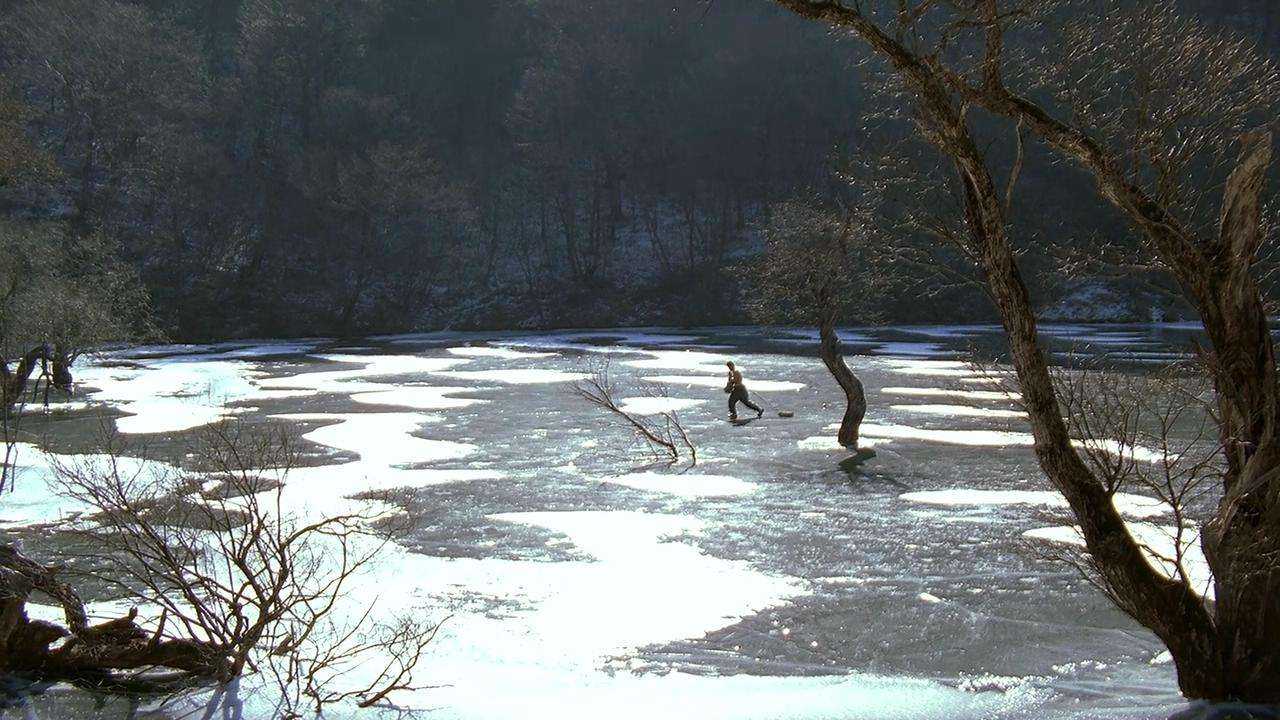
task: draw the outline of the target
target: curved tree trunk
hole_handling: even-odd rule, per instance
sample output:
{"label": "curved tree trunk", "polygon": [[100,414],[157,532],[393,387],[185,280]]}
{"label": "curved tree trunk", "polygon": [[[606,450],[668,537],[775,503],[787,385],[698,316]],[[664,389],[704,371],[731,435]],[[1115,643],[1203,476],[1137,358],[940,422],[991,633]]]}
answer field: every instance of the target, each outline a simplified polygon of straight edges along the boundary
{"label": "curved tree trunk", "polygon": [[845,394],[846,400],[846,408],[838,434],[838,440],[841,445],[854,449],[858,446],[861,421],[865,418],[867,407],[863,384],[849,368],[842,354],[840,341],[835,329],[833,319],[827,318],[819,326],[821,341],[820,352],[824,363]]}
{"label": "curved tree trunk", "polygon": [[[1217,543],[1205,543],[1215,570],[1226,568],[1230,581],[1218,576],[1217,612],[1185,584],[1155,571],[1114,505],[1110,492],[1090,470],[1072,444],[1037,334],[1035,314],[1009,237],[1005,206],[949,80],[933,58],[921,57],[874,22],[859,6],[809,0],[774,0],[798,15],[848,29],[889,62],[917,103],[920,134],[953,162],[962,188],[966,229],[965,248],[979,263],[987,287],[1000,314],[1035,440],[1035,454],[1045,475],[1065,497],[1079,525],[1089,553],[1107,593],[1119,608],[1157,635],[1168,646],[1177,669],[1180,689],[1188,698],[1268,703],[1280,701],[1280,673],[1276,672],[1278,635],[1275,585],[1280,579],[1274,564],[1276,537],[1280,535],[1280,468],[1259,477],[1243,490],[1244,476],[1229,485],[1227,503],[1239,495],[1240,515],[1257,518],[1233,539],[1222,509],[1209,534],[1218,536]],[[1279,456],[1274,412],[1247,414],[1248,419],[1263,428],[1263,447],[1236,464],[1259,470]],[[1271,411],[1275,406],[1274,367],[1264,370],[1267,386],[1251,407]],[[993,18],[988,29],[988,57],[1000,57],[999,18]],[[1268,348],[1248,357],[1253,370],[1274,360]],[[1244,335],[1262,335],[1250,312],[1246,313]],[[1178,266],[1185,259],[1174,253],[1171,264]],[[1251,547],[1253,554],[1228,551]]]}
{"label": "curved tree trunk", "polygon": [[1184,691],[1191,697],[1280,703],[1280,594],[1280,418],[1280,379],[1266,309],[1252,268],[1265,237],[1262,222],[1262,194],[1273,152],[1271,133],[1265,130],[1244,134],[1234,170],[1224,188],[1217,236],[1200,236],[1123,173],[1111,150],[1096,142],[1081,129],[1055,118],[1031,100],[1013,93],[1000,82],[998,53],[988,55],[985,83],[973,86],[954,76],[948,80],[958,93],[991,111],[1022,122],[1062,156],[1073,160],[1094,176],[1105,198],[1122,211],[1145,237],[1200,315],[1213,352],[1204,353],[1213,380],[1218,409],[1217,418],[1226,469],[1222,479],[1223,495],[1216,514],[1203,529],[1202,546],[1214,576],[1216,602],[1210,607],[1214,638],[1212,653],[1195,646],[1186,657],[1171,647]]}

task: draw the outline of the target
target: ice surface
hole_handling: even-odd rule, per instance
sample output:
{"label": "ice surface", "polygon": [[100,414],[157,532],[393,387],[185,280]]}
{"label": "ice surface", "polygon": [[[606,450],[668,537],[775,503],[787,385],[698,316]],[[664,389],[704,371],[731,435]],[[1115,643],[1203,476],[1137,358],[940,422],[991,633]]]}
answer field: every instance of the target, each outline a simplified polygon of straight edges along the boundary
{"label": "ice surface", "polygon": [[[450,616],[417,677],[433,689],[396,695],[397,704],[443,718],[860,718],[1151,717],[1132,689],[1177,698],[1171,668],[1146,663],[1159,652],[1079,579],[1043,568],[1017,549],[1042,509],[1066,516],[1057,493],[1006,490],[1044,485],[1029,453],[948,449],[947,442],[980,448],[1029,446],[1029,434],[1008,432],[1015,397],[993,389],[881,388],[883,384],[996,382],[972,376],[965,362],[933,359],[937,352],[963,352],[963,337],[989,329],[928,328],[896,358],[857,358],[875,419],[865,424],[861,446],[899,445],[852,471],[838,464],[849,453],[825,424],[844,408],[817,356],[758,351],[759,330],[723,328],[702,335],[723,348],[680,348],[679,336],[649,331],[574,331],[522,337],[451,333],[414,339],[425,349],[397,348],[388,356],[333,349],[284,364],[240,346],[199,347],[184,360],[147,356],[138,368],[110,368],[128,386],[167,364],[207,365],[244,402],[284,395],[333,395],[305,404],[326,412],[282,415],[281,422],[310,423],[305,438],[342,454],[324,466],[298,468],[286,476],[281,502],[302,518],[358,509],[404,513],[416,549],[390,543],[353,586],[345,616],[373,601],[379,619],[403,612],[434,620]],[[624,408],[639,413],[692,409],[687,424],[703,462],[691,472],[636,472],[629,461],[582,455],[606,420],[563,388],[503,381],[526,372],[577,375],[583,353],[617,354],[613,372],[623,384],[657,375],[668,384],[696,387],[676,398],[625,397]],[[798,420],[767,418],[742,428],[708,419],[712,406],[722,412],[725,357],[768,379],[746,381],[752,391],[784,390]],[[0,520],[60,519],[68,513],[32,482],[26,490],[39,496],[29,509],[0,495]],[[1116,500],[1135,527],[1169,518],[1153,499]],[[888,347],[910,330],[868,328],[856,341]],[[1107,670],[1087,666],[1064,682],[1051,666],[1096,661]],[[1070,528],[1030,532],[1069,542]],[[340,680],[352,684],[377,664],[371,661]],[[369,718],[367,713],[345,707],[330,717]],[[381,490],[395,503],[355,499]],[[252,421],[266,421],[266,412],[245,410]]]}
{"label": "ice surface", "polygon": [[725,363],[730,360],[731,356],[688,350],[672,350],[670,351],[653,351],[646,353],[652,356],[645,359],[623,361],[625,366],[647,370],[654,369],[671,369],[727,375]]}
{"label": "ice surface", "polygon": [[635,676],[627,672],[601,674],[601,665],[625,650],[674,638],[697,637],[741,617],[808,592],[804,582],[765,574],[744,563],[713,558],[678,538],[704,533],[708,525],[694,516],[625,512],[528,512],[493,515],[492,520],[560,533],[592,560],[550,563],[434,558],[415,555],[391,556],[372,582],[402,597],[443,587],[463,598],[467,593],[521,598],[521,605],[509,619],[462,611],[447,624],[422,671],[440,687],[400,701],[439,708],[432,716],[459,718],[567,717],[678,718],[773,718],[780,712],[794,718],[858,718],[858,703],[875,703],[869,717],[923,717],[922,708],[948,718],[983,717],[998,708],[1031,703],[1032,698],[1018,695],[964,693],[930,681],[862,676],[721,678],[680,674]]}
{"label": "ice surface", "polygon": [[[801,328],[790,328],[788,329],[779,329],[765,335],[766,340],[776,343],[801,345],[816,344],[821,342],[820,334],[817,329]],[[874,342],[868,333],[856,328],[838,328],[836,332],[842,343],[861,344]]]}
{"label": "ice surface", "polygon": [[1008,393],[1001,391],[986,391],[944,388],[900,387],[885,387],[880,389],[882,394],[933,397],[952,397],[961,399],[1006,401],[1013,400],[1020,400],[1021,396],[1017,393]]}
{"label": "ice surface", "polygon": [[[837,451],[850,452],[850,448],[844,446],[839,443],[837,437],[834,433],[830,435],[808,437],[798,441],[797,446],[803,450],[828,451]],[[868,449],[891,442],[891,438],[859,437],[858,447],[864,449]],[[833,428],[828,428],[833,430],[838,429],[838,424]]]}
{"label": "ice surface", "polygon": [[[670,375],[643,377],[644,381],[649,382],[678,385],[722,388],[726,382],[726,377],[716,376]],[[806,384],[787,381],[781,381],[759,380],[744,378],[744,382],[749,392],[760,391],[768,392],[775,391],[796,391],[805,388]]]}
{"label": "ice surface", "polygon": [[191,359],[207,360],[253,358],[302,354],[312,351],[323,343],[322,339],[307,341],[232,341],[207,345],[177,344],[140,346],[119,351],[106,353],[102,357],[108,359],[142,359],[184,355]]}
{"label": "ice surface", "polygon": [[[696,342],[702,336],[619,331],[620,332],[577,332],[548,334],[496,341],[492,344],[509,347],[523,347],[550,350],[563,350],[593,353],[616,354],[641,354],[637,346],[686,344]],[[603,342],[610,342],[614,344],[599,344]]]}
{"label": "ice surface", "polygon": [[958,405],[919,404],[921,405],[891,405],[891,409],[899,411],[945,416],[984,417],[995,418],[1027,418],[1026,413],[1021,411]]}
{"label": "ice surface", "polygon": [[1054,336],[1059,340],[1080,345],[1117,345],[1134,346],[1151,344],[1138,336],[1119,334],[1091,334],[1078,335],[1064,334]]}
{"label": "ice surface", "polygon": [[1034,438],[1028,433],[986,429],[964,430],[930,429],[893,424],[871,423],[864,423],[861,428],[861,432],[864,436],[898,439],[918,440],[956,445],[1006,447],[1011,446],[1030,446],[1034,444]]}
{"label": "ice surface", "polygon": [[622,345],[656,345],[693,343],[704,337],[700,335],[676,334],[628,331],[594,331],[575,333],[569,336],[578,340],[612,340]]}
{"label": "ice surface", "polygon": [[872,352],[877,355],[892,356],[946,357],[955,355],[954,351],[947,350],[941,345],[934,343],[893,342],[880,344]]}
{"label": "ice surface", "polygon": [[509,369],[474,371],[439,371],[434,374],[444,377],[473,381],[475,380],[497,382],[514,385],[564,383],[587,379],[590,375],[583,373],[567,372],[542,368],[513,368]]}
{"label": "ice surface", "polygon": [[754,492],[758,487],[754,484],[731,476],[692,474],[669,474],[646,472],[606,478],[602,481],[612,484],[622,485],[636,489],[669,494],[690,498],[736,496]]}
{"label": "ice surface", "polygon": [[959,325],[957,326],[899,326],[894,328],[903,332],[930,337],[946,339],[962,338],[974,335],[999,331],[999,325]]}

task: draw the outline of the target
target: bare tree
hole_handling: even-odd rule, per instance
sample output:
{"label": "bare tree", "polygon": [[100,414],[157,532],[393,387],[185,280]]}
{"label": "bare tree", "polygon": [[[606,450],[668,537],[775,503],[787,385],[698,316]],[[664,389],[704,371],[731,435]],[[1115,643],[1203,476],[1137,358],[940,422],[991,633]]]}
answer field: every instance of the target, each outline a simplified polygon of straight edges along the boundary
{"label": "bare tree", "polygon": [[[625,423],[635,436],[656,459],[663,459],[669,464],[675,464],[681,461],[683,454],[687,452],[690,465],[697,465],[697,453],[696,448],[674,410],[664,410],[651,417],[628,411],[618,403],[618,388],[610,375],[608,361],[602,361],[592,365],[590,377],[574,384],[574,392],[583,400],[614,415]],[[649,391],[650,397],[662,397],[655,391]]]}
{"label": "bare tree", "polygon": [[[1244,45],[1213,41],[1209,33],[1164,32],[1158,24],[1138,26],[1175,61],[1153,63],[1152,55],[1124,45],[1128,63],[1098,69],[1106,85],[1141,63],[1140,81],[1165,75],[1161,86],[1184,88],[1165,97],[1164,107],[1182,110],[1161,118],[1160,107],[1141,104],[1159,93],[1113,98],[1145,121],[1135,126],[1147,132],[1146,143],[1119,145],[1085,117],[1053,113],[1005,84],[1006,34],[1047,3],[972,0],[942,3],[815,0],[776,0],[778,5],[856,36],[889,65],[911,102],[916,129],[953,165],[962,194],[966,236],[957,239],[977,262],[1005,328],[1043,471],[1070,504],[1101,582],[1120,608],[1167,643],[1178,671],[1180,688],[1189,698],[1280,701],[1280,616],[1277,563],[1280,558],[1280,436],[1280,406],[1273,346],[1252,266],[1264,237],[1261,194],[1272,151],[1269,133],[1245,134],[1213,222],[1189,223],[1183,205],[1214,185],[1182,166],[1180,148],[1197,144],[1177,132],[1202,113],[1228,118],[1197,134],[1221,149],[1264,100],[1257,89],[1273,87],[1271,64],[1250,58]],[[1200,313],[1212,346],[1209,356],[1224,469],[1219,478],[1223,498],[1204,534],[1203,545],[1214,574],[1216,599],[1210,603],[1185,581],[1154,569],[1113,504],[1106,478],[1077,451],[1036,332],[1036,319],[1009,232],[1008,193],[1002,192],[972,127],[968,111],[975,105],[1012,120],[1093,176],[1102,197],[1125,214]],[[1197,55],[1207,59],[1209,72],[1192,78]],[[1175,182],[1199,192],[1154,192]],[[1040,16],[1048,26],[1057,18],[1051,11]],[[1134,153],[1142,162],[1125,162]]]}
{"label": "bare tree", "polygon": [[846,363],[836,326],[849,318],[863,325],[874,319],[873,303],[876,288],[885,282],[885,275],[873,274],[867,238],[870,226],[852,212],[835,207],[823,207],[818,198],[792,200],[772,206],[768,223],[764,227],[765,251],[756,265],[758,296],[748,302],[753,316],[763,322],[789,322],[816,325],[820,334],[820,357],[845,396],[846,404],[837,437],[842,445],[857,449],[860,426],[868,408],[863,384]]}
{"label": "bare tree", "polygon": [[[154,616],[144,628],[137,607],[121,618],[93,626],[77,592],[57,578],[60,569],[36,564],[10,546],[0,561],[8,597],[2,608],[5,621],[0,638],[0,665],[9,670],[25,670],[56,678],[86,672],[107,674],[163,666],[219,683],[209,713],[221,702],[230,702],[240,677],[261,672],[279,687],[281,716],[298,717],[336,702],[380,703],[395,691],[414,687],[413,670],[439,625],[405,617],[386,624],[375,619],[370,605],[351,613],[344,607],[347,591],[387,541],[370,530],[371,513],[357,512],[312,518],[300,516],[285,503],[283,490],[294,454],[284,433],[257,433],[235,422],[208,427],[192,450],[197,472],[185,472],[163,463],[126,461],[119,443],[111,437],[101,453],[54,464],[64,493],[93,509],[87,523],[77,528],[94,579],[118,597],[130,599]],[[23,608],[32,590],[52,596],[63,607],[67,628],[27,619]],[[344,674],[378,662],[366,683],[335,682]]]}

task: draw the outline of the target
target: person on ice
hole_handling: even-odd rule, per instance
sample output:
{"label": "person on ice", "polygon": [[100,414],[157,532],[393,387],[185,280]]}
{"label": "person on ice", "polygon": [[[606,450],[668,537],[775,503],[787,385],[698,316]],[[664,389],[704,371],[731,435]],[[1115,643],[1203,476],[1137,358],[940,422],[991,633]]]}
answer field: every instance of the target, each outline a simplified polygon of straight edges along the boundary
{"label": "person on ice", "polygon": [[734,363],[731,361],[726,363],[728,370],[728,381],[725,387],[725,392],[729,394],[728,404],[731,422],[737,420],[736,406],[740,402],[757,413],[757,419],[763,415],[763,409],[751,401],[747,390],[743,382],[743,376],[736,368]]}

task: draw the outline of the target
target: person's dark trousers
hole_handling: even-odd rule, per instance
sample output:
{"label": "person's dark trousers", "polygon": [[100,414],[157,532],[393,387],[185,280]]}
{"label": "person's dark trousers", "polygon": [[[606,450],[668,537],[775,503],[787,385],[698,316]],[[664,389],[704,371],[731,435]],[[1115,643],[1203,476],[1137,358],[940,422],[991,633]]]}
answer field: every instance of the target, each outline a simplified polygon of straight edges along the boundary
{"label": "person's dark trousers", "polygon": [[736,388],[730,395],[728,402],[730,416],[736,418],[737,414],[736,407],[739,402],[754,411],[758,414],[762,414],[762,409],[751,401],[748,393],[745,388]]}

